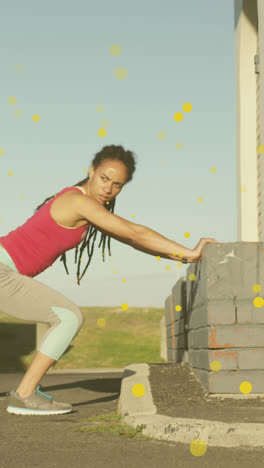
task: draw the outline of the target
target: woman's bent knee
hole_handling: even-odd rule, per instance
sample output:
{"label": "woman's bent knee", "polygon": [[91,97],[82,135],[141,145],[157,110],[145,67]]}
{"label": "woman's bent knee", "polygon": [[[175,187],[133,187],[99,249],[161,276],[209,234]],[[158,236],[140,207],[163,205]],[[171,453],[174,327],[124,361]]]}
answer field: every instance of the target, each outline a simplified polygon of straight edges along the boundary
{"label": "woman's bent knee", "polygon": [[50,307],[54,313],[59,320],[59,324],[54,325],[48,330],[43,339],[41,346],[39,350],[54,359],[58,360],[68,347],[71,342],[76,336],[80,330],[84,322],[84,317],[80,310],[76,307],[74,311],[66,308],[55,306]]}

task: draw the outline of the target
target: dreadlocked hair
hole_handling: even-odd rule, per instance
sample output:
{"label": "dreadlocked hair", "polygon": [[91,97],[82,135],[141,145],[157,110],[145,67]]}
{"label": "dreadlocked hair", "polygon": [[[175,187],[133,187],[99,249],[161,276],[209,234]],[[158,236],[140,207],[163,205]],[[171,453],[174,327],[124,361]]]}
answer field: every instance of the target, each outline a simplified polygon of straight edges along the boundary
{"label": "dreadlocked hair", "polygon": [[[114,160],[118,160],[124,163],[127,169],[128,176],[126,184],[131,181],[135,168],[136,163],[133,152],[126,150],[120,145],[110,145],[102,147],[102,150],[95,154],[95,156],[91,164],[97,169],[105,159]],[[94,249],[94,244],[99,230],[91,223],[80,248],[77,270],[77,284],[80,285],[80,282],[86,271],[91,261]],[[110,242],[111,237],[106,235],[102,229],[100,244],[99,242],[98,248],[102,245],[102,257],[105,262],[104,255],[106,240],[108,236],[108,248],[109,254],[111,257]],[[88,257],[88,262],[81,276],[80,275],[80,264],[85,247],[87,247]],[[114,212],[115,202],[115,198],[109,202],[104,204],[105,208],[110,212]],[[66,263],[66,254],[65,252],[61,255],[60,259],[63,263],[67,274],[69,275]],[[53,195],[50,197],[46,198],[44,202],[37,207],[34,212],[35,213],[47,202],[57,195]],[[74,185],[71,187],[84,185],[89,180],[89,176]],[[75,265],[77,261],[78,251],[79,246],[76,246],[75,253]],[[93,243],[90,251],[89,247],[91,238],[93,238]]]}

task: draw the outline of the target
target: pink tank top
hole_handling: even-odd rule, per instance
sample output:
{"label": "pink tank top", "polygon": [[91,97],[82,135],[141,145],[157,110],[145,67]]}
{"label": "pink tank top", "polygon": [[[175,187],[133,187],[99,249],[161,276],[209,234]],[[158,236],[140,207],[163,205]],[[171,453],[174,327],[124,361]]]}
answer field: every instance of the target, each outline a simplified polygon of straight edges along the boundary
{"label": "pink tank top", "polygon": [[38,211],[21,226],[14,230],[9,232],[6,236],[0,237],[0,242],[11,257],[19,273],[30,277],[34,277],[53,264],[56,259],[66,251],[76,247],[80,242],[83,233],[89,224],[76,228],[66,228],[61,226],[54,221],[50,214],[51,207],[54,200],[67,191],[74,190],[82,191],[82,188],[72,187],[67,187],[41,207]]}

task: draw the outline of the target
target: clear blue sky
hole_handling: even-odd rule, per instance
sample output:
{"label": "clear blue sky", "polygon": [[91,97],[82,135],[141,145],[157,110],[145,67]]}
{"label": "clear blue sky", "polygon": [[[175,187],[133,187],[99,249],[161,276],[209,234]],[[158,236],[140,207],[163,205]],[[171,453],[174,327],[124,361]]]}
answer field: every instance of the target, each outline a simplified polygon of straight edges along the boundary
{"label": "clear blue sky", "polygon": [[[0,167],[0,236],[4,235],[24,223],[44,199],[77,182],[85,177],[95,154],[105,145],[120,144],[136,154],[137,164],[133,179],[116,199],[115,213],[128,220],[151,228],[168,238],[188,248],[194,248],[201,237],[212,237],[221,242],[237,242],[236,193],[236,149],[234,7],[232,0],[191,0],[141,1],[125,2],[120,0],[93,2],[79,1],[39,1],[7,2],[1,8]],[[74,262],[75,249],[67,252],[68,277],[59,256],[53,266],[34,278],[55,289],[80,306],[145,306],[162,307],[178,277],[185,276],[189,266],[170,260],[156,258],[111,239],[112,262],[106,247],[104,263],[98,233],[93,258],[79,286],[76,279],[77,266]],[[126,70],[126,78],[118,79],[114,73],[120,66]],[[182,106],[191,102],[192,112],[184,112]],[[183,121],[175,121],[174,114],[182,112]],[[81,271],[86,265],[89,255],[85,253]],[[106,136],[97,135],[100,128],[106,129]],[[35,114],[41,118],[38,122],[32,121]]]}

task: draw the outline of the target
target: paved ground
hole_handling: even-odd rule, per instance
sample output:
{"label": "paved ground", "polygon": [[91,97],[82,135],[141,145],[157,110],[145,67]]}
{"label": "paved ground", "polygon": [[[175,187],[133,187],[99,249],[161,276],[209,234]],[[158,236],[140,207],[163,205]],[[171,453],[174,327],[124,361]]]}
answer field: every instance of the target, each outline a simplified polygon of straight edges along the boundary
{"label": "paved ground", "polygon": [[[104,433],[73,432],[73,429],[82,426],[80,419],[99,414],[105,414],[116,411],[119,397],[123,372],[107,373],[98,373],[46,374],[42,381],[43,391],[54,397],[58,401],[71,403],[74,411],[70,414],[50,416],[22,416],[12,415],[6,412],[7,401],[6,392],[17,387],[23,374],[0,374],[0,468],[49,468],[53,467],[70,468],[91,468],[126,468],[159,468],[163,466],[174,468],[180,466],[184,468],[198,467],[233,468],[263,467],[264,449],[218,448],[209,447],[204,455],[200,457],[192,455],[188,445],[155,440],[136,440]],[[165,376],[163,380],[165,386]]]}

